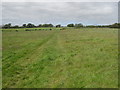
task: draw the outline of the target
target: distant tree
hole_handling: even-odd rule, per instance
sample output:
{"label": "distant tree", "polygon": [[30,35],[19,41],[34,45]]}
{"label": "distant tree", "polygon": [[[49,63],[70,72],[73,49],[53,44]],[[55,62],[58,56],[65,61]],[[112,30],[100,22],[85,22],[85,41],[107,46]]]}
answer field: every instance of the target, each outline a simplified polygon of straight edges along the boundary
{"label": "distant tree", "polygon": [[30,23],[28,23],[26,27],[28,28],[32,28],[36,26],[35,25]]}
{"label": "distant tree", "polygon": [[43,24],[42,27],[53,27],[53,25],[51,24]]}
{"label": "distant tree", "polygon": [[41,26],[46,27],[47,27],[47,24],[44,24]]}
{"label": "distant tree", "polygon": [[17,25],[13,26],[11,27],[13,28],[19,28],[19,26]]}
{"label": "distant tree", "polygon": [[78,27],[83,27],[83,24],[81,23],[77,24],[75,24],[75,27],[80,28]]}
{"label": "distant tree", "polygon": [[42,27],[42,24],[39,24],[38,27]]}
{"label": "distant tree", "polygon": [[49,27],[53,27],[53,25],[52,24],[48,24]]}
{"label": "distant tree", "polygon": [[61,25],[59,24],[57,25],[55,26],[57,27],[61,27]]}
{"label": "distant tree", "polygon": [[3,28],[10,28],[11,27],[11,23],[10,23],[3,25],[2,29]]}
{"label": "distant tree", "polygon": [[28,26],[25,24],[21,25],[25,28]]}
{"label": "distant tree", "polygon": [[74,27],[74,24],[68,24],[67,27]]}
{"label": "distant tree", "polygon": [[108,26],[111,28],[120,28],[120,23],[115,23],[113,24]]}

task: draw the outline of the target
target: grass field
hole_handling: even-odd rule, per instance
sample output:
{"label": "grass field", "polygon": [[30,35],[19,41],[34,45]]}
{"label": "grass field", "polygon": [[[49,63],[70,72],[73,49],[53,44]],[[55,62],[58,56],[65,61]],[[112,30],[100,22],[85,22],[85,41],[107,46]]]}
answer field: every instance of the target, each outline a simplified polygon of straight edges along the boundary
{"label": "grass field", "polygon": [[3,50],[2,71],[3,71],[2,76],[3,80],[2,84],[3,88],[117,88],[118,86],[118,34],[118,30],[116,29],[102,28],[81,28],[81,29],[59,30],[55,30],[27,31],[23,31],[21,30],[17,32],[15,31],[10,32],[8,31],[3,31]]}

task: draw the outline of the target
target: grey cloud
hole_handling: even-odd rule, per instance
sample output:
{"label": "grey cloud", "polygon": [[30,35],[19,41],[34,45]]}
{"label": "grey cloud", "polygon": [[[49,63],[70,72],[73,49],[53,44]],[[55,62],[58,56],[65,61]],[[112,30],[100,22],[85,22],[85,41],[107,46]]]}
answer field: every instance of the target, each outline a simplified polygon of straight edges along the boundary
{"label": "grey cloud", "polygon": [[25,2],[17,3],[19,2],[14,3],[10,2],[11,3],[5,2],[2,5],[2,14],[3,14],[2,18],[3,24],[11,22],[11,23],[16,24],[20,24],[31,22],[35,24],[46,23],[60,24],[65,25],[68,23],[77,23],[81,22],[84,24],[110,24],[114,23],[118,21],[117,12],[118,12],[117,3],[113,2],[77,2],[36,2],[38,3],[32,2]]}

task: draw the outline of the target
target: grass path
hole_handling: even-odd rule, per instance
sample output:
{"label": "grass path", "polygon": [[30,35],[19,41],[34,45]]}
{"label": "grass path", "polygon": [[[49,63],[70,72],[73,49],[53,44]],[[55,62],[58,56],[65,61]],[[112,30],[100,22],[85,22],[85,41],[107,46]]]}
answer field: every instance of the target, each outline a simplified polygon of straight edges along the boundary
{"label": "grass path", "polygon": [[[5,60],[3,58],[3,62],[5,62],[6,59],[11,60],[11,62],[9,62],[3,63],[4,67],[3,69],[6,68],[3,73],[3,75],[6,75],[7,77],[8,78],[4,77],[6,78],[3,77],[3,80],[8,80],[10,81],[3,85],[11,87],[15,85],[21,80],[25,78],[26,78],[27,73],[28,69],[27,69],[29,65],[33,63],[38,57],[39,56],[43,53],[40,52],[42,52],[42,48],[43,50],[45,46],[44,44],[45,44],[52,38],[54,33],[51,34],[51,35],[46,38],[42,40],[34,41],[31,45],[29,44],[24,46],[23,50],[20,50],[16,53],[17,55],[10,56],[13,57],[9,59],[10,58],[5,58]],[[7,73],[10,69],[12,71],[8,73]],[[11,82],[11,80],[15,81],[13,82]],[[17,57],[17,61],[13,61],[16,60]],[[11,77],[12,75],[12,78]],[[24,77],[21,77],[22,76]]]}

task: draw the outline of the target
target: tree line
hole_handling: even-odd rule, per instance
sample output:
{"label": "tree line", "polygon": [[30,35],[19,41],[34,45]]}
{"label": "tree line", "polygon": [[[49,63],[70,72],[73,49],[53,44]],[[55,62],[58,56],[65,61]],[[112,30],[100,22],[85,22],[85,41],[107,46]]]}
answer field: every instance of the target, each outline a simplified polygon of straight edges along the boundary
{"label": "tree line", "polygon": [[78,24],[68,24],[67,27],[77,27],[75,28],[85,27],[98,28],[105,28],[103,27],[110,28],[120,28],[120,23],[115,23],[111,25],[86,25],[86,26],[80,23]]}
{"label": "tree line", "polygon": [[[28,28],[41,27],[57,27],[55,28],[59,27],[63,27],[59,24],[54,26],[53,24],[43,24],[35,25],[31,23],[25,24],[21,25],[23,26],[15,25],[14,26],[10,23],[4,25],[2,25],[2,28],[6,28],[4,29],[9,28]],[[65,27],[73,27],[78,28],[85,27],[98,28],[104,28],[102,27],[111,28],[120,28],[120,23],[115,23],[111,25],[86,25],[86,26],[81,23],[76,24],[70,23],[72,24],[69,24]]]}

